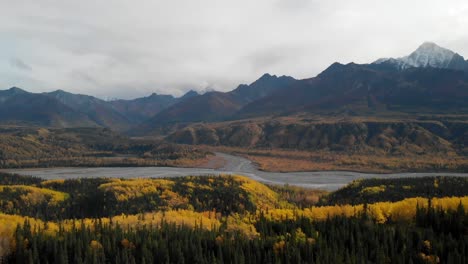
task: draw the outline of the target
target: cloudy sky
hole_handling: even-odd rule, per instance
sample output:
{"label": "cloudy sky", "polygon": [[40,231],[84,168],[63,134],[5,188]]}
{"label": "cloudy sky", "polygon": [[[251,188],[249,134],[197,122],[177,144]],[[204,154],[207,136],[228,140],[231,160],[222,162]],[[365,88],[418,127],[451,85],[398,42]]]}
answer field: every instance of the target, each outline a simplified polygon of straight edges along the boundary
{"label": "cloudy sky", "polygon": [[233,1],[215,0],[140,0],[136,1],[124,0],[0,0],[0,90],[16,86],[35,92],[50,91],[58,89],[94,95],[103,98],[133,98],[147,95],[153,92],[180,95],[189,90],[214,89],[224,91],[231,90],[241,83],[250,83],[265,73],[305,78],[314,76],[335,61],[365,63],[381,57],[395,57],[407,55],[425,41],[432,41],[468,57],[468,1],[462,0],[240,0]]}

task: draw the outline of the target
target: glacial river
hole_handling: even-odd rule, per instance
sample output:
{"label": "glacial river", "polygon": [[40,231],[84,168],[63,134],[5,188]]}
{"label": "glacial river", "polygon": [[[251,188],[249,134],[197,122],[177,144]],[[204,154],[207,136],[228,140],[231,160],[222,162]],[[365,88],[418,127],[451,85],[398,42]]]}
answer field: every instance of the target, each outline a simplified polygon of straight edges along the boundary
{"label": "glacial river", "polygon": [[468,173],[404,173],[384,174],[364,173],[344,171],[328,171],[300,172],[280,173],[259,171],[251,161],[241,157],[220,153],[216,153],[217,156],[223,158],[226,162],[221,169],[186,168],[164,167],[107,167],[85,168],[80,167],[60,168],[15,169],[7,169],[1,171],[34,176],[46,179],[60,179],[83,178],[98,177],[121,178],[148,178],[177,177],[191,175],[241,174],[258,181],[270,184],[286,184],[311,188],[330,190],[336,190],[356,179],[365,178],[389,178],[412,177],[435,176],[453,176],[468,177]]}

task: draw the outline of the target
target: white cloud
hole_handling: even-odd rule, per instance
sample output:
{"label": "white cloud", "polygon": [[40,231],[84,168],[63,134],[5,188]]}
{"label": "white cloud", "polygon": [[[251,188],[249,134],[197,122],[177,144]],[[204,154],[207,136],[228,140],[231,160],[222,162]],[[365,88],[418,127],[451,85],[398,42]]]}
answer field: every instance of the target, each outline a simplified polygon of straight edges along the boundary
{"label": "white cloud", "polygon": [[[52,0],[0,0],[0,88],[19,86],[31,91],[45,91],[59,89],[105,97],[120,97],[129,98],[147,95],[154,92],[180,95],[190,89],[204,90],[208,86],[223,90],[233,89],[240,83],[250,83],[264,73],[285,74],[298,78],[312,77],[335,61],[366,63],[378,58],[406,55],[424,41],[433,41],[468,57],[468,13],[466,0],[409,0],[331,0],[327,1],[309,0],[263,0],[253,1],[185,0],[163,1],[88,0],[74,1]],[[21,70],[12,64],[26,66]],[[11,62],[19,59],[20,64]]]}

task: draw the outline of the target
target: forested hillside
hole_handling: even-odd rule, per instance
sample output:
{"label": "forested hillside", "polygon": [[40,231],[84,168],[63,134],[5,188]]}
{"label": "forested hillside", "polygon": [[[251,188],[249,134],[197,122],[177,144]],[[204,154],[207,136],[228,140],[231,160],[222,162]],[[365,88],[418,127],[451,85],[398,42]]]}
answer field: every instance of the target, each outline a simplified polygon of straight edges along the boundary
{"label": "forested hillside", "polygon": [[54,167],[59,166],[165,166],[184,166],[195,165],[204,161],[208,153],[197,148],[166,143],[156,140],[147,140],[131,139],[105,128],[73,128],[55,129],[20,127],[0,127],[0,168]]}
{"label": "forested hillside", "polygon": [[[362,180],[331,194],[294,187],[267,186],[242,176],[207,176],[158,179],[102,179],[49,180],[5,174],[0,176],[0,258],[9,262],[26,263],[185,263],[194,261],[198,263],[359,263],[363,262],[384,263],[466,263],[468,220],[465,209],[468,205],[468,180],[464,178],[443,177],[418,179],[423,183],[418,185],[414,179]],[[364,193],[369,201],[351,200]],[[391,191],[380,187],[384,183]]]}
{"label": "forested hillside", "polygon": [[389,118],[362,117],[312,116],[307,115],[269,119],[264,118],[216,123],[199,123],[178,130],[167,136],[166,140],[172,143],[209,146],[211,150],[245,156],[257,164],[261,170],[286,172],[291,171],[339,170],[378,172],[402,172],[459,171],[463,172],[468,170],[468,123],[462,120],[463,116],[444,117],[422,116],[417,119],[413,117]]}
{"label": "forested hillside", "polygon": [[337,151],[387,153],[404,155],[402,154],[447,153],[451,152],[466,153],[466,135],[464,131],[468,131],[468,123],[464,122],[436,121],[405,121],[391,120],[354,119],[336,121],[323,118],[317,121],[312,121],[298,118],[292,119],[264,120],[257,120],[211,124],[199,124],[182,129],[167,137],[169,141],[185,144],[195,144],[218,145],[249,148],[276,148],[302,150],[328,150]]}

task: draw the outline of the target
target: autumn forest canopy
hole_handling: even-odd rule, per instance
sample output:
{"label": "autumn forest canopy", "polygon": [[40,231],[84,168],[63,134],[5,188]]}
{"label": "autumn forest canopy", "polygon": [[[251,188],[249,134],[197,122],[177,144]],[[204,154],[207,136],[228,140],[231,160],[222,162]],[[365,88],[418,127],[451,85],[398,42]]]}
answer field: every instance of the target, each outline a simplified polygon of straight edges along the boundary
{"label": "autumn forest canopy", "polygon": [[7,262],[26,263],[183,263],[191,262],[204,263],[357,263],[370,261],[376,263],[465,263],[468,247],[468,218],[465,212],[468,202],[468,179],[455,177],[437,177],[357,180],[337,191],[330,193],[290,186],[268,186],[238,175],[185,177],[157,179],[122,179],[90,178],[63,180],[45,180],[33,177],[8,174],[2,174],[0,178],[0,257]]}

